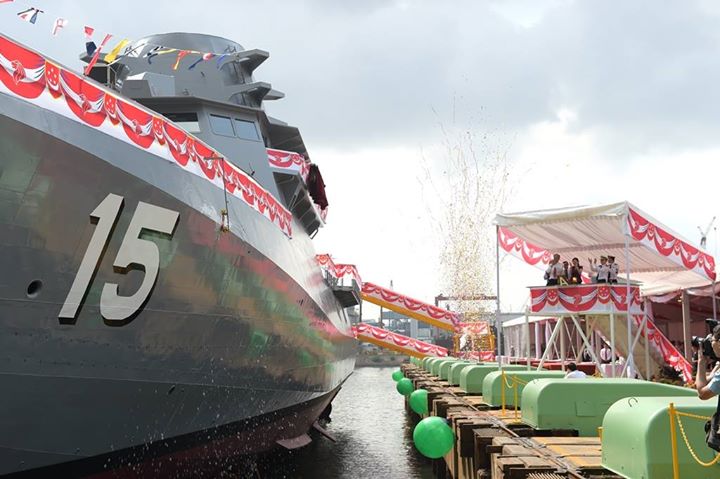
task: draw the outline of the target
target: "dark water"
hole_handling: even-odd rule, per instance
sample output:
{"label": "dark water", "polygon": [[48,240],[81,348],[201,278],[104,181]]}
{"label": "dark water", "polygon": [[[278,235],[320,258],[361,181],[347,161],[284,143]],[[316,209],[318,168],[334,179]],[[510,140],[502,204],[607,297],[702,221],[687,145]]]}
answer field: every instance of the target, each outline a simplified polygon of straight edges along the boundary
{"label": "dark water", "polygon": [[274,457],[260,465],[256,476],[260,478],[323,478],[333,479],[366,478],[405,478],[432,479],[432,469],[429,461],[418,454],[412,443],[412,424],[404,409],[403,398],[397,393],[391,374],[396,368],[359,368],[351,375],[333,403],[332,421],[327,428],[337,439],[336,444],[314,433],[312,443],[299,451]]}

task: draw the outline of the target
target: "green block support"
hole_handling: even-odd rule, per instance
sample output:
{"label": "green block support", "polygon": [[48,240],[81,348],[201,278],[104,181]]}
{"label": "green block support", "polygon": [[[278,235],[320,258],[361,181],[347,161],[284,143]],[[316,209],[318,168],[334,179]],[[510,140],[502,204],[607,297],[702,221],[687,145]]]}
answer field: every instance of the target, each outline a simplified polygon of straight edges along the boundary
{"label": "green block support", "polygon": [[423,369],[424,369],[429,372],[431,371],[432,364],[436,361],[437,361],[444,358],[432,357],[427,357],[423,359]]}
{"label": "green block support", "polygon": [[460,374],[465,368],[482,364],[481,363],[466,361],[461,362],[459,361],[450,366],[450,371],[449,375],[448,382],[453,385],[460,385]]}
{"label": "green block support", "polygon": [[[459,386],[469,394],[481,394],[483,389],[483,381],[488,374],[499,370],[497,363],[485,363],[487,364],[477,365],[463,369],[460,375]],[[527,370],[526,366],[522,365],[506,365],[502,368],[506,371],[510,371]]]}
{"label": "green block support", "polygon": [[522,394],[522,422],[538,429],[577,429],[580,436],[598,436],[597,428],[601,426],[605,414],[612,404],[624,398],[633,398],[659,396],[685,397],[697,395],[693,389],[633,379],[605,379],[589,378],[587,379],[545,379],[534,381],[525,387]]}
{"label": "green block support", "polygon": [[505,402],[506,406],[515,406],[515,394],[513,388],[506,385],[513,384],[512,378],[516,377],[520,380],[517,384],[518,394],[518,402],[522,402],[521,395],[526,383],[536,379],[553,378],[563,378],[565,373],[561,371],[549,371],[526,370],[522,371],[505,371],[505,382],[500,371],[490,372],[484,379],[482,389],[483,401],[489,405],[498,407],[502,406],[502,392],[503,384],[505,384]]}
{"label": "green block support", "polygon": [[[696,397],[638,397],[633,399],[617,401],[607,411],[602,426],[602,466],[623,477],[636,479],[673,478],[670,422],[668,409],[669,403],[673,402],[678,411],[708,417],[714,413],[717,403],[717,398],[707,401],[702,401]],[[703,468],[691,455],[675,419],[679,470],[681,479],[701,479],[720,477],[720,464]],[[705,444],[704,420],[680,416],[689,444],[702,462],[710,462],[716,453]]]}
{"label": "green block support", "polygon": [[439,369],[439,377],[444,380],[449,381],[450,377],[450,371],[453,366],[468,362],[465,360],[457,359],[454,361],[450,361],[442,363]]}
{"label": "green block support", "polygon": [[444,363],[449,362],[453,363],[458,360],[455,358],[444,358],[434,362],[433,363],[431,367],[431,373],[435,376],[439,377],[440,373],[440,368]]}

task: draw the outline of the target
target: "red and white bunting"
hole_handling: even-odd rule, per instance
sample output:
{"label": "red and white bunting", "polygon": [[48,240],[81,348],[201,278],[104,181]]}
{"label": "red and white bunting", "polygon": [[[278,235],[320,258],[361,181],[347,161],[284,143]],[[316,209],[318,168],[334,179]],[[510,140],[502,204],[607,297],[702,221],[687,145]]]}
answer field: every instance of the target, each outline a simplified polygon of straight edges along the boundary
{"label": "red and white bunting", "polygon": [[330,254],[316,254],[316,260],[321,268],[325,269],[329,274],[338,279],[342,279],[346,276],[353,278],[357,282],[358,286],[362,288],[363,283],[357,267],[351,264],[335,264]]}
{"label": "red and white bunting", "polygon": [[[600,284],[596,285],[584,285],[560,287],[536,287],[530,288],[531,300],[531,309],[532,313],[555,314],[571,314],[575,313],[592,314],[626,313],[627,309],[626,293],[627,289],[625,285],[617,285]],[[630,308],[630,314],[642,314],[639,286],[631,286],[630,291],[631,295]]]}
{"label": "red and white bunting", "polygon": [[0,35],[0,92],[31,102],[141,149],[152,153],[163,159],[174,162],[185,171],[203,178],[220,188],[225,187],[230,194],[241,200],[281,229],[288,237],[292,236],[292,214],[251,177],[228,161],[215,161],[207,159],[221,157],[219,153],[160,115],[130,100],[120,97],[116,93],[89,80],[81,75],[61,67],[42,56]]}
{"label": "red and white bunting", "polygon": [[310,166],[309,162],[301,155],[297,153],[274,149],[267,149],[268,159],[269,162],[272,167],[298,173],[300,174],[305,182],[309,173]]}
{"label": "red and white bunting", "polygon": [[359,323],[352,328],[355,335],[358,340],[370,342],[387,348],[393,350],[397,350],[416,357],[430,356],[435,357],[448,357],[448,350],[443,347],[421,341],[380,328],[369,325],[365,323]]}
{"label": "red and white bunting", "polygon": [[[648,316],[647,323],[649,341],[653,346],[662,356],[666,363],[682,374],[686,383],[693,381],[692,372],[692,366],[675,347],[654,324]],[[643,320],[643,315],[634,315],[633,319],[637,328],[641,327]],[[645,337],[645,331],[642,331],[642,336]]]}
{"label": "red and white bunting", "polygon": [[629,230],[632,237],[650,249],[669,259],[677,264],[706,277],[713,282],[716,277],[714,258],[695,247],[685,242],[651,222],[630,207],[627,218]]}
{"label": "red and white bunting", "polygon": [[441,328],[453,331],[459,321],[459,317],[458,313],[452,312],[398,293],[389,289],[374,284],[365,282],[362,289],[363,299],[380,304],[397,311],[401,314],[405,314],[416,319],[427,322]]}

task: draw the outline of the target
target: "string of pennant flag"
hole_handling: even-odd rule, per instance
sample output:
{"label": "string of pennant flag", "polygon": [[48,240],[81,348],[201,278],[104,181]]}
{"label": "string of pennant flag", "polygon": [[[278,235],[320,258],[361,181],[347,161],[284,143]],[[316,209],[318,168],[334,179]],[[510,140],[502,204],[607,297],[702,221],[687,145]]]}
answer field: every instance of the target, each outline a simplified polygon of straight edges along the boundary
{"label": "string of pennant flag", "polygon": [[[216,65],[219,69],[225,60],[238,54],[241,52],[229,52],[219,53],[177,49],[149,43],[144,43],[134,48],[130,46],[131,39],[123,38],[107,53],[102,57],[104,62],[108,64],[115,63],[119,58],[133,54],[140,48],[151,47],[143,56],[150,63],[158,55],[176,54],[176,60],[172,66],[172,70],[177,70],[184,58],[190,55],[200,55],[187,68],[191,70],[201,63],[216,58]],[[84,26],[83,30],[86,42],[86,52],[90,59],[84,71],[85,75],[89,74],[92,69],[101,58],[101,53],[113,37],[114,34],[106,33],[98,47],[93,40],[95,29],[89,26]],[[35,25],[41,14],[45,14],[45,11],[35,7],[31,7],[16,13],[19,19]],[[57,17],[52,25],[51,33],[54,38],[71,23],[65,17]],[[0,0],[0,4],[11,4],[15,0]]]}

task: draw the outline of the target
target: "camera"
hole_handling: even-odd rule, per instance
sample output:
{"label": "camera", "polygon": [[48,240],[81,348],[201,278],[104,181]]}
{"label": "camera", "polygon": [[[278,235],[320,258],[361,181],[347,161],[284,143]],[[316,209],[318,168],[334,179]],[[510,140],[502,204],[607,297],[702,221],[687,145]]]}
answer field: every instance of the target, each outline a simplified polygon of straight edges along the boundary
{"label": "camera", "polygon": [[[701,351],[704,356],[713,361],[720,361],[720,358],[717,357],[713,350],[712,345],[713,334],[711,333],[704,337],[693,336],[691,342],[692,345],[697,347]],[[714,327],[718,325],[718,322],[712,319],[706,319],[706,323],[709,329],[713,329]]]}
{"label": "camera", "polygon": [[712,347],[712,341],[713,335],[709,334],[705,337],[692,336],[692,345],[697,346],[704,356],[713,361],[719,361],[720,359],[716,356]]}

